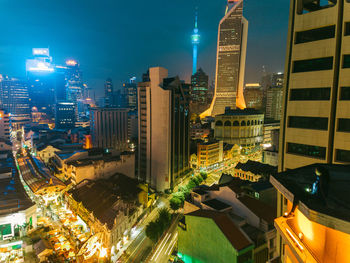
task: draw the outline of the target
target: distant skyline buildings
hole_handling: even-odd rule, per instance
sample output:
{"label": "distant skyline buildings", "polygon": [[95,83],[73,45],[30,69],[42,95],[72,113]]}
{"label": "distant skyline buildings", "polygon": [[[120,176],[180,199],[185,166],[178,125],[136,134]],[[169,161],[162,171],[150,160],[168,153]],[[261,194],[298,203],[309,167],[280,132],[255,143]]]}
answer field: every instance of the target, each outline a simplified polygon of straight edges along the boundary
{"label": "distant skyline buildings", "polygon": [[[164,29],[176,28],[172,34],[157,34],[157,45],[145,45],[142,49],[137,48],[139,36],[128,34],[138,28],[139,21],[130,21],[124,28],[123,21],[127,21],[127,13],[135,8],[132,4],[127,2],[120,4],[103,0],[99,6],[93,8],[89,5],[82,6],[77,3],[69,3],[77,19],[71,20],[71,13],[66,11],[67,0],[57,2],[51,16],[45,12],[45,3],[32,6],[22,0],[19,0],[22,6],[32,9],[30,14],[19,9],[12,3],[3,3],[1,20],[6,26],[4,33],[8,36],[2,41],[0,56],[0,74],[22,77],[26,74],[23,65],[32,47],[50,47],[51,54],[57,63],[62,64],[68,59],[78,60],[84,75],[85,82],[96,91],[97,96],[103,96],[103,84],[106,78],[110,76],[114,81],[116,86],[120,86],[130,73],[140,76],[149,65],[165,64],[173,74],[179,74],[181,78],[190,81],[192,62],[192,44],[189,36],[193,29],[193,15],[196,4],[199,9],[199,23],[201,35],[200,54],[200,65],[212,80],[215,69],[215,55],[217,32],[217,24],[225,10],[226,0],[217,1],[205,0],[196,2],[180,0],[175,5],[163,2],[164,8],[173,8],[174,12],[167,15],[157,12],[158,1],[146,4],[141,7],[153,14],[152,18],[142,22],[145,26],[139,31],[141,35],[149,35],[155,32],[168,32]],[[260,78],[260,67],[265,64],[269,71],[282,71],[285,53],[286,31],[289,3],[275,0],[263,3],[256,1],[246,1],[244,10],[252,24],[249,34],[249,40],[256,44],[259,40],[259,45],[248,45],[247,68],[247,82],[257,82]],[[9,23],[8,16],[14,12],[19,12],[18,23]],[[42,18],[45,24],[27,24],[33,16]],[[91,14],[101,19],[93,23],[89,20],[89,28],[83,22]],[[175,23],[177,15],[181,9],[182,19]],[[82,41],[78,41],[76,33],[82,30],[81,37]],[[119,13],[116,19],[104,15]],[[65,36],[61,38],[56,38],[56,31]],[[274,13],[275,17],[266,16],[265,13]],[[53,14],[61,19],[51,19]],[[26,30],[18,25],[26,24]],[[176,54],[176,59],[168,54]],[[104,31],[98,30],[100,28],[108,28]],[[155,22],[160,20],[164,21],[160,24]],[[48,28],[54,29],[49,33]],[[281,21],[277,25],[276,20]],[[101,53],[102,48],[106,52]],[[262,34],[264,28],[266,33]]]}
{"label": "distant skyline buildings", "polygon": [[0,75],[0,108],[4,109],[11,114],[11,119],[12,125],[15,129],[19,128],[25,124],[30,123],[31,119],[30,111],[29,98],[27,86],[27,81]]}

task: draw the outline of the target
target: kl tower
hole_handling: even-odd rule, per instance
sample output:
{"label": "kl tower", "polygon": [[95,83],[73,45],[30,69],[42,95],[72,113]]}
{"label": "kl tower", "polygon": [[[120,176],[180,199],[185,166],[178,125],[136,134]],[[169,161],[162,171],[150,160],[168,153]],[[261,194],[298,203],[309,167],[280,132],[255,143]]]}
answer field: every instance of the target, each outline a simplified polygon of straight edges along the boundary
{"label": "kl tower", "polygon": [[200,42],[200,37],[198,29],[198,13],[196,9],[195,18],[195,27],[194,27],[192,36],[191,36],[193,48],[193,60],[192,75],[194,75],[197,71],[198,50],[198,45]]}

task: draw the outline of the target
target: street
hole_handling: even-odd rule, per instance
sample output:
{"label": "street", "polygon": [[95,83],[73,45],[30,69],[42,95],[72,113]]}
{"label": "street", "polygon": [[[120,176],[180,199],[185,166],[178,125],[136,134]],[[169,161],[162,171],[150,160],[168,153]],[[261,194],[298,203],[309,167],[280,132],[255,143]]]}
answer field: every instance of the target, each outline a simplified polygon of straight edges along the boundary
{"label": "street", "polygon": [[147,262],[153,263],[164,263],[168,262],[168,260],[171,254],[176,247],[177,241],[177,234],[178,236],[177,227],[180,216],[178,213],[173,220],[171,225],[168,230],[164,233],[162,238],[149,256]]}

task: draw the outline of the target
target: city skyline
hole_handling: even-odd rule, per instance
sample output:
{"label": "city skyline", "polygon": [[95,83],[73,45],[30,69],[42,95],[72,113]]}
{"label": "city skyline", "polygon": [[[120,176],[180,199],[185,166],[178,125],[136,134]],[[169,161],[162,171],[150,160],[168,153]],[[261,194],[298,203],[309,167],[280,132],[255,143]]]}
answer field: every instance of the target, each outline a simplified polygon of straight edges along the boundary
{"label": "city skyline", "polygon": [[[212,80],[214,75],[217,33],[218,24],[225,10],[226,0],[219,3],[208,1],[177,1],[176,5],[172,3],[164,3],[157,0],[150,3],[137,2],[139,8],[134,8],[134,4],[104,2],[96,7],[90,2],[83,2],[79,1],[69,4],[70,9],[66,10],[65,0],[53,5],[43,2],[34,6],[28,3],[22,3],[23,8],[17,11],[15,4],[5,1],[2,8],[0,22],[6,26],[3,34],[8,36],[0,47],[0,70],[1,74],[20,77],[25,75],[25,60],[30,56],[32,47],[49,47],[55,62],[62,65],[66,59],[76,59],[81,65],[86,82],[93,89],[98,89],[97,95],[103,95],[103,82],[107,77],[111,77],[119,88],[126,79],[132,76],[140,77],[148,67],[158,65],[167,67],[173,75],[179,74],[182,79],[190,80],[192,61],[191,31],[193,30],[194,10],[198,5],[199,25],[202,33],[198,56],[198,67],[202,67]],[[255,1],[246,1],[244,15],[251,21],[248,39],[246,81],[258,81],[264,64],[268,71],[282,71],[284,66],[287,18],[289,3],[282,4],[277,1],[266,1],[262,3]],[[139,39],[151,39],[147,45],[140,43]],[[173,10],[170,12],[158,12],[159,6],[163,6],[165,10]],[[137,19],[126,22],[132,12]],[[274,18],[264,15],[268,12],[276,14]],[[15,11],[18,15],[14,21],[12,15]],[[181,20],[176,18],[181,9]],[[275,18],[280,23],[274,23]],[[26,24],[25,30],[22,25]]]}

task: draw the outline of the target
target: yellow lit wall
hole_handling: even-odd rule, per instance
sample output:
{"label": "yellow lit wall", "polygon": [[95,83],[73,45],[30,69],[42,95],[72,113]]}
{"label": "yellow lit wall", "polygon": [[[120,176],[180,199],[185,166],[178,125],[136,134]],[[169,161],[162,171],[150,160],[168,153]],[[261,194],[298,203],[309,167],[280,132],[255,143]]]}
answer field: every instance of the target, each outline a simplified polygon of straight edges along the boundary
{"label": "yellow lit wall", "polygon": [[296,236],[302,233],[301,241],[305,246],[316,258],[320,262],[330,263],[339,262],[350,262],[350,235],[333,229],[317,223],[311,221],[307,218],[296,208],[294,215],[294,217],[287,219],[287,223],[293,231]]}

